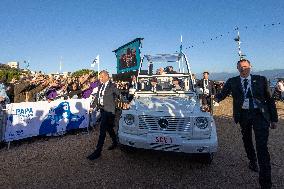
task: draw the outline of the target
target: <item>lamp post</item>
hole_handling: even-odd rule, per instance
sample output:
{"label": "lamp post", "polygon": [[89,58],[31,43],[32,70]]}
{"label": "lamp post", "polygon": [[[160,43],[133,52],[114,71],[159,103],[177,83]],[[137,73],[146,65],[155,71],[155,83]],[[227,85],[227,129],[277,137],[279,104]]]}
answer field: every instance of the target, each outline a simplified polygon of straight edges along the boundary
{"label": "lamp post", "polygon": [[241,46],[240,33],[238,28],[236,28],[237,32],[237,36],[234,40],[237,42],[238,48],[238,53],[240,60],[244,58],[245,55],[243,53],[242,55]]}

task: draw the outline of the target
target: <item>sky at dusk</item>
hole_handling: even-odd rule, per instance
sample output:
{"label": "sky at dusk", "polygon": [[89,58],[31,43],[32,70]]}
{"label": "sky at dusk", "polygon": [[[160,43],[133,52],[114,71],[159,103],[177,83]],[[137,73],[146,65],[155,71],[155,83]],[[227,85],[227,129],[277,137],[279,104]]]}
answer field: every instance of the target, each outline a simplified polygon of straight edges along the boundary
{"label": "sky at dusk", "polygon": [[29,61],[31,70],[49,73],[59,71],[59,63],[62,58],[62,71],[73,71],[84,68],[91,69],[90,64],[99,53],[100,57],[100,68],[106,69],[112,73],[116,73],[116,57],[112,51],[122,45],[138,37],[144,38],[143,43],[142,54],[173,53],[179,50],[180,40],[182,34],[184,51],[189,58],[192,71],[197,74],[206,70],[213,72],[231,72],[236,70],[236,62],[238,58],[237,44],[234,40],[237,34],[234,28],[239,27],[240,31],[243,52],[251,62],[254,70],[258,71],[268,69],[284,68],[284,0],[278,0],[240,0],[236,1],[224,0],[145,0],[141,1],[121,0],[37,0],[1,0],[0,5],[0,63],[6,63],[10,61],[20,61],[20,67],[24,67],[23,61]]}

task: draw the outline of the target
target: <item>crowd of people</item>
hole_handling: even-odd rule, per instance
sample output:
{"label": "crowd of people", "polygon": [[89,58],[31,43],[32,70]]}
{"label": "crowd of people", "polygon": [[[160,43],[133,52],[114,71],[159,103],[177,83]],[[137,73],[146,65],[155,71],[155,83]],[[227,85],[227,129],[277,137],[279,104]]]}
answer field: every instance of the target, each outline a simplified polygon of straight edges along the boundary
{"label": "crowd of people", "polygon": [[284,79],[278,79],[278,80],[274,88],[273,96],[275,100],[280,100],[280,101],[282,100],[283,102],[284,98]]}
{"label": "crowd of people", "polygon": [[[77,77],[73,76],[59,76],[57,77],[45,75],[38,73],[36,74],[27,76],[27,75],[22,76],[18,79],[14,78],[8,82],[4,77],[0,81],[0,102],[2,107],[9,103],[31,102],[42,101],[51,101],[59,99],[67,99],[92,98],[96,94],[98,86],[100,85],[97,75],[90,73]],[[195,75],[193,73],[195,87],[201,88],[203,93],[202,100],[203,104],[208,104],[210,107],[210,96],[220,92],[224,85],[224,81],[214,81],[209,79],[209,72],[205,71],[203,74],[203,78],[199,79],[195,79]],[[141,88],[141,83],[137,82],[136,76],[132,76],[130,81],[118,81],[114,82],[116,86],[121,92],[122,95],[127,99],[131,100],[133,96],[129,93],[129,89],[133,88],[137,89]],[[274,91],[274,98],[277,100],[284,100],[284,80],[279,80],[276,85]],[[164,69],[162,68],[156,70],[156,74],[161,74],[159,75],[177,73],[170,66]],[[182,85],[175,77],[171,84],[173,88],[181,89]],[[150,84],[155,82],[158,78],[152,78],[151,82],[149,82],[149,86],[145,86],[145,89],[149,88]]]}
{"label": "crowd of people", "polygon": [[[51,101],[59,99],[69,99],[92,98],[94,97],[100,84],[97,75],[90,73],[84,74],[78,77],[72,76],[52,76],[46,75],[39,73],[31,75],[22,75],[19,79],[13,78],[9,83],[4,76],[0,81],[0,102],[3,108],[8,103],[32,102],[41,101]],[[141,83],[137,82],[137,78],[134,74],[129,81],[116,81],[114,82],[116,86],[120,91],[123,96],[127,99],[131,101],[134,95],[129,94],[129,89],[133,88],[136,89],[141,89]],[[161,74],[159,75],[178,73],[170,66],[165,69],[161,68],[156,71],[156,74]],[[174,78],[171,84],[171,88],[179,90],[182,89],[182,85],[177,78]],[[223,83],[219,83],[213,82],[214,91],[219,91],[222,89]],[[158,78],[152,78],[149,82],[149,86],[145,86],[144,85],[145,89],[149,88],[150,90],[151,83],[155,84]],[[198,87],[198,80],[193,82],[196,83]]]}
{"label": "crowd of people", "polygon": [[96,75],[92,74],[85,74],[79,77],[65,77],[61,76],[57,77],[40,74],[36,74],[29,76],[21,76],[19,79],[13,78],[9,83],[5,78],[1,80],[0,87],[0,100],[3,105],[10,103],[30,102],[43,101],[51,101],[59,99],[66,99],[89,98],[91,95],[96,93],[97,88],[99,85],[99,81]]}

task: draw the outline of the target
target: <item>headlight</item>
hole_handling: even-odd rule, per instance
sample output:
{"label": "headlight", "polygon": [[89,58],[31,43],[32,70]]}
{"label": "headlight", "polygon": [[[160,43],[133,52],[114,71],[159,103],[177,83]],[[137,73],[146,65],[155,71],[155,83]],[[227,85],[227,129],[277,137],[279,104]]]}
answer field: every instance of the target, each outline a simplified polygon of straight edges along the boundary
{"label": "headlight", "polygon": [[196,120],[196,126],[200,129],[206,129],[208,126],[208,121],[206,117],[197,117]]}
{"label": "headlight", "polygon": [[127,125],[132,125],[134,123],[135,119],[134,115],[131,114],[127,114],[124,116],[124,120]]}

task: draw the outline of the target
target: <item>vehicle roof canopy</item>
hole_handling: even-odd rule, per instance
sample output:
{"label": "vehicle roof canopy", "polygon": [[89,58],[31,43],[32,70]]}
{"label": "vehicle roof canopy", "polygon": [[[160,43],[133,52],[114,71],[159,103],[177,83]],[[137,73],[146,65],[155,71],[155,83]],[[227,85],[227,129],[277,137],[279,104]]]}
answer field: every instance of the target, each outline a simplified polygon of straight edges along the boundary
{"label": "vehicle roof canopy", "polygon": [[144,56],[147,60],[148,61],[153,63],[154,62],[178,62],[180,60],[181,56],[179,53],[175,53],[173,54],[165,54],[149,55],[144,55]]}

